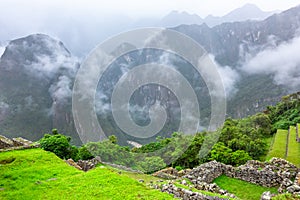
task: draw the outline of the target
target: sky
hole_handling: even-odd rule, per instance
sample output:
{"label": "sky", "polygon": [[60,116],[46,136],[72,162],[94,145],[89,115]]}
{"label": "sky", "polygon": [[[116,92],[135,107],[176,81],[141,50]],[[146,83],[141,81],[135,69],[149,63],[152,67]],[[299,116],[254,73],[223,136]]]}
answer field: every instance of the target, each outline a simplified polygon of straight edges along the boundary
{"label": "sky", "polygon": [[42,0],[44,1],[36,0],[0,0],[1,4],[1,12],[13,14],[17,17],[20,17],[25,14],[27,14],[33,17],[49,11],[54,11],[61,14],[62,13],[68,14],[69,13],[77,14],[84,13],[92,13],[106,15],[117,14],[123,14],[135,18],[146,16],[162,16],[173,10],[185,11],[197,14],[202,17],[205,17],[210,14],[217,16],[221,16],[238,7],[240,7],[247,3],[255,4],[263,10],[265,11],[278,10],[284,10],[300,4],[299,0],[242,0],[163,0],[86,0]]}
{"label": "sky", "polygon": [[138,27],[130,26],[136,21],[157,18],[161,18],[174,10],[181,11],[185,11],[191,14],[196,14],[203,18],[210,14],[217,16],[222,16],[235,9],[249,3],[255,4],[264,11],[279,10],[284,10],[300,4],[299,0],[216,0],[62,0],[0,0],[0,54],[3,50],[3,48],[10,40],[22,37],[35,33],[45,33],[64,42],[67,47],[75,54],[81,56],[90,50],[97,44],[110,37],[121,32]]}

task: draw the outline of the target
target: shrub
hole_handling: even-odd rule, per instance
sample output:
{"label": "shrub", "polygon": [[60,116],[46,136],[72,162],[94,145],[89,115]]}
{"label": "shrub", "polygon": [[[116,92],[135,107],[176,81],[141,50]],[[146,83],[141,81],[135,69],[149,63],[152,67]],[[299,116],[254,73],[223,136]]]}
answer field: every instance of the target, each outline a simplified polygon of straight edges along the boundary
{"label": "shrub", "polygon": [[70,145],[70,142],[71,138],[58,133],[56,129],[53,129],[52,132],[54,134],[45,134],[43,138],[39,141],[40,144],[42,149],[55,153],[57,156],[63,159],[66,159],[71,158],[75,160],[77,160],[77,151],[78,153],[77,147],[73,146]]}

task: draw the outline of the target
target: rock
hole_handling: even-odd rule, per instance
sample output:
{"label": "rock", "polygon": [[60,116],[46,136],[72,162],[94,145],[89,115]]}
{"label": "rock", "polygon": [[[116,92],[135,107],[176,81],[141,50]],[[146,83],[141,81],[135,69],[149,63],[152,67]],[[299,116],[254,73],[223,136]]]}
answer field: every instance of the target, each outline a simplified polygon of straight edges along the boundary
{"label": "rock", "polygon": [[101,163],[101,158],[98,156],[95,157],[95,158],[88,160],[78,160],[77,165],[79,165],[82,169],[83,171],[87,171],[96,167],[97,164]]}
{"label": "rock", "polygon": [[169,174],[159,171],[157,173],[156,171],[153,175],[152,173],[153,176],[165,179],[176,179],[177,177],[173,175]]}
{"label": "rock", "polygon": [[167,168],[161,170],[154,173],[153,172],[153,176],[154,176],[166,179],[176,179],[178,176],[178,170],[175,169],[171,167]]}
{"label": "rock", "polygon": [[181,183],[181,184],[186,185],[187,185],[187,184],[186,180],[182,180]]}
{"label": "rock", "polygon": [[40,145],[36,143],[36,144],[30,141],[20,137],[11,139],[7,138],[4,136],[0,135],[0,152],[21,149],[38,148]]}
{"label": "rock", "polygon": [[75,167],[77,169],[82,170],[82,168],[72,159],[67,159],[69,160],[64,161],[71,166]]}
{"label": "rock", "polygon": [[261,195],[261,200],[271,200],[272,197],[276,195],[271,194],[271,192],[269,191],[267,191],[265,192]]}
{"label": "rock", "polygon": [[139,179],[139,182],[143,183],[145,181],[143,179]]}
{"label": "rock", "polygon": [[33,142],[25,139],[21,137],[17,137],[19,138],[13,138],[12,140],[14,144],[14,146],[29,146],[33,144]]}
{"label": "rock", "polygon": [[9,148],[14,146],[14,145],[13,141],[9,139],[4,136],[0,135],[0,149],[4,149]]}
{"label": "rock", "polygon": [[294,186],[291,186],[287,188],[287,191],[290,193],[294,193],[295,189]]}
{"label": "rock", "polygon": [[300,190],[300,186],[299,185],[295,185],[293,186],[295,190],[295,192],[299,192]]}

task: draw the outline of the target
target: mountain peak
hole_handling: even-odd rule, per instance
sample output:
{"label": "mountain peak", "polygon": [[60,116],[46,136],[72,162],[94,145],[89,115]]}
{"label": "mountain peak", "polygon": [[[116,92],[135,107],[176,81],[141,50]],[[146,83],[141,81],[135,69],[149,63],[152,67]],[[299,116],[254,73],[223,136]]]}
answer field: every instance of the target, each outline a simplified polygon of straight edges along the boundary
{"label": "mountain peak", "polygon": [[14,60],[14,62],[24,61],[25,57],[28,61],[32,62],[36,62],[38,61],[37,57],[44,56],[51,57],[49,58],[54,58],[58,56],[62,56],[69,57],[71,56],[70,53],[61,41],[59,41],[47,35],[38,33],[39,34],[32,34],[25,37],[19,38],[20,39],[11,40],[5,50],[2,56],[1,55],[1,60]]}

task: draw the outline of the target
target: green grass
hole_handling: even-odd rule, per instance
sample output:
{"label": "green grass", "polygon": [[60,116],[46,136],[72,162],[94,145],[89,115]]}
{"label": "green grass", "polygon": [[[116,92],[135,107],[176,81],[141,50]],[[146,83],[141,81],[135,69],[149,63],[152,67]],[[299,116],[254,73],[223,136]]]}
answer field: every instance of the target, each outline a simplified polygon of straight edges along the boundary
{"label": "green grass", "polygon": [[286,159],[299,167],[300,167],[300,142],[299,144],[296,140],[296,128],[292,126],[290,128],[289,140],[288,149],[287,157]]}
{"label": "green grass", "polygon": [[271,159],[273,157],[285,158],[286,150],[287,137],[288,131],[286,130],[277,130],[277,134],[276,132],[275,137],[273,143],[267,156],[267,160]]}
{"label": "green grass", "polygon": [[222,175],[214,180],[215,183],[223,189],[227,190],[229,192],[234,194],[239,198],[245,200],[259,200],[261,196],[262,193],[266,191],[270,191],[273,193],[277,193],[277,188],[270,188],[264,187],[250,183],[240,180],[232,178],[230,178],[224,175]]}
{"label": "green grass", "polygon": [[0,199],[12,199],[16,200],[20,199],[25,200],[30,199],[118,199],[152,199],[174,199],[171,195],[152,189],[146,187],[144,183],[139,183],[134,177],[148,180],[146,175],[130,175],[130,173],[123,173],[119,174],[118,170],[114,170],[104,166],[86,172],[80,171],[68,165],[52,153],[44,151],[40,149],[30,149],[26,150],[20,150],[0,153],[0,182]]}

